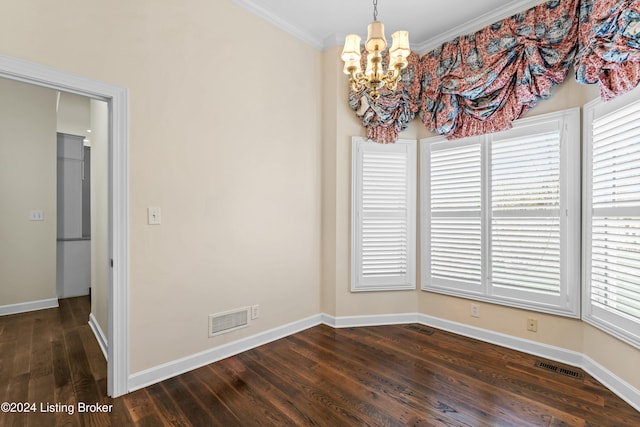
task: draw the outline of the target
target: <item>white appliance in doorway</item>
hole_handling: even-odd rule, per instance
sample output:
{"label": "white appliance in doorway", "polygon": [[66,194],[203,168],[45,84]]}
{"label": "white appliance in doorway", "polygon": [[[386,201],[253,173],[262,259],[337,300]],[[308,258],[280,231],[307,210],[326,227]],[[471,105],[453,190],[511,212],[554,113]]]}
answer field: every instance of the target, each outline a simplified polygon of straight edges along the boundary
{"label": "white appliance in doorway", "polygon": [[57,210],[57,293],[59,298],[65,298],[88,295],[90,291],[91,274],[90,197],[90,154],[89,147],[84,146],[84,137],[80,136],[57,133],[57,193],[58,197]]}

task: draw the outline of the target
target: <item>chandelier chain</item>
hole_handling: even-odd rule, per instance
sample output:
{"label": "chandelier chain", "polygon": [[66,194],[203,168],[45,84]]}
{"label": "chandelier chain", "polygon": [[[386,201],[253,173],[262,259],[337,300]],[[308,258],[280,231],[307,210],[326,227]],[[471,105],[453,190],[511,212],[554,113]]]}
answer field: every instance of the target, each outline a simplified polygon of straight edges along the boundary
{"label": "chandelier chain", "polygon": [[378,10],[377,9],[377,0],[373,0],[373,7],[374,5],[373,15],[374,21],[377,21]]}

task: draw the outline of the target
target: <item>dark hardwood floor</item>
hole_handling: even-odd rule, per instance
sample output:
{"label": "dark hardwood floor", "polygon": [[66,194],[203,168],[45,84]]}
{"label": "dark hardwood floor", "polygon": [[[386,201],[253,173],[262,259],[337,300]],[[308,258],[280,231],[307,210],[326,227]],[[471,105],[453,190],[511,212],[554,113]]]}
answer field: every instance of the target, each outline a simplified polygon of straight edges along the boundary
{"label": "dark hardwood floor", "polygon": [[[548,361],[542,361],[568,370],[565,375],[535,366],[536,357],[419,325],[408,325],[339,329],[319,326],[115,399],[106,397],[106,364],[88,324],[89,298],[61,299],[58,309],[0,317],[0,402],[36,404],[36,412],[19,414],[0,412],[0,426],[367,426],[640,426],[640,414],[581,370]],[[112,405],[108,412],[77,412],[82,403]]]}

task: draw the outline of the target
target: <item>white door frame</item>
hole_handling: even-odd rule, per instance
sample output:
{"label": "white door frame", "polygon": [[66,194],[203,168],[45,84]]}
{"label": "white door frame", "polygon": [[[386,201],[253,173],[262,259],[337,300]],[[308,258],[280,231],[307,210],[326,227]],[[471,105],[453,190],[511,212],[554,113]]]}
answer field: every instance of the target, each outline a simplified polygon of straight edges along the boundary
{"label": "white door frame", "polygon": [[128,393],[129,359],[129,324],[128,287],[129,283],[128,212],[128,94],[127,89],[45,66],[6,56],[0,54],[0,77],[85,96],[107,102],[109,106],[109,195],[110,217],[109,221],[110,249],[112,264],[108,295],[108,357],[107,392],[109,396],[116,397]]}

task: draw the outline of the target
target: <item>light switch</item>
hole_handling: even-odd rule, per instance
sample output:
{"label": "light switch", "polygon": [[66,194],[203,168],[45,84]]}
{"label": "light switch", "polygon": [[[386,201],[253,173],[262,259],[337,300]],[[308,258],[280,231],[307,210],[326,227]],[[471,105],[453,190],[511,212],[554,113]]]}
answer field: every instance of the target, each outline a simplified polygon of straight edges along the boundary
{"label": "light switch", "polygon": [[42,210],[33,210],[29,212],[29,220],[32,221],[44,221],[44,214]]}
{"label": "light switch", "polygon": [[151,225],[157,225],[161,224],[161,211],[160,207],[148,207],[148,224]]}

